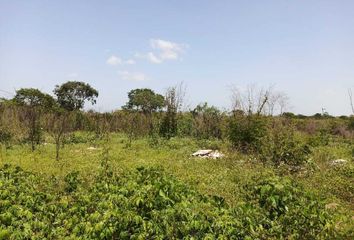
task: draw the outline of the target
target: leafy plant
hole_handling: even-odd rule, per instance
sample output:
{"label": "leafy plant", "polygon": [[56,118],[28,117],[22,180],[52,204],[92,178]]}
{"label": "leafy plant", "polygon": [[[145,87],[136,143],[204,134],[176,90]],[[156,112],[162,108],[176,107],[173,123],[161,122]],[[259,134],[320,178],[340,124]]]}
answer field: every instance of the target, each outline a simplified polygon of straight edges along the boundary
{"label": "leafy plant", "polygon": [[244,151],[248,151],[253,150],[258,151],[261,149],[262,143],[263,138],[267,135],[267,123],[266,118],[260,115],[249,115],[245,116],[241,115],[237,115],[229,122],[229,139],[235,148],[237,147]]}
{"label": "leafy plant", "polygon": [[322,205],[315,196],[303,192],[301,188],[286,180],[270,179],[251,185],[246,189],[249,194],[249,203],[241,203],[235,207],[229,207],[221,197],[202,195],[169,175],[159,168],[147,168],[141,167],[132,172],[128,172],[122,175],[101,173],[90,186],[80,185],[78,172],[72,172],[65,177],[64,191],[57,189],[52,189],[50,181],[6,164],[0,171],[0,236],[5,239],[145,239],[267,239],[271,238],[282,239],[308,239],[320,236],[332,236],[330,218],[325,212]]}

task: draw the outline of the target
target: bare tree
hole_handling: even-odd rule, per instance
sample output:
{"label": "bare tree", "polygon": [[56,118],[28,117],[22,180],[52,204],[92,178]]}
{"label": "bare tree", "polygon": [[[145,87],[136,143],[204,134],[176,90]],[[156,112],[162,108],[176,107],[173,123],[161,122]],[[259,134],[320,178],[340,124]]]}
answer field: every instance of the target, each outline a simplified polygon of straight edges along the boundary
{"label": "bare tree", "polygon": [[234,111],[242,111],[249,115],[255,114],[259,115],[265,112],[265,107],[266,107],[271,95],[271,88],[266,89],[262,88],[259,88],[254,84],[248,85],[246,89],[242,89],[238,87],[232,87],[232,107]]}
{"label": "bare tree", "polygon": [[72,130],[73,120],[73,114],[70,112],[64,111],[55,111],[51,112],[46,115],[46,129],[48,132],[53,138],[55,142],[56,148],[56,160],[59,160],[59,155],[60,147],[64,140],[66,135]]}
{"label": "bare tree", "polygon": [[353,94],[351,88],[349,88],[348,91],[349,98],[352,111],[353,115],[354,113],[354,105]]}
{"label": "bare tree", "polygon": [[282,113],[286,107],[288,103],[288,98],[285,93],[279,91],[275,91],[273,86],[266,88],[259,88],[254,84],[250,84],[246,88],[234,87],[232,89],[232,107],[233,111],[241,111],[249,115],[255,114],[259,115],[264,114],[272,115],[278,112]]}
{"label": "bare tree", "polygon": [[273,91],[275,92],[270,92],[269,99],[267,102],[267,110],[268,114],[272,116],[277,113],[282,114],[285,110],[287,108],[288,102],[288,97],[284,92],[278,91]]}
{"label": "bare tree", "polygon": [[282,114],[287,110],[289,103],[289,98],[285,93],[281,93],[283,94],[280,94],[278,101],[279,109],[279,113]]}

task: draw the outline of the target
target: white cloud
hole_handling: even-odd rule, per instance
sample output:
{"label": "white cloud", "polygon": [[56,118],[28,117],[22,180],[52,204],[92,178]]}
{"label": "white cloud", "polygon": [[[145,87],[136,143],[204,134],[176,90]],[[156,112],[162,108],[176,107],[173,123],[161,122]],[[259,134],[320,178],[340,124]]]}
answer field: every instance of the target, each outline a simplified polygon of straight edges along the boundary
{"label": "white cloud", "polygon": [[135,64],[135,61],[133,59],[129,59],[125,61],[125,63],[130,65]]}
{"label": "white cloud", "polygon": [[133,59],[124,60],[121,58],[117,56],[113,55],[111,56],[107,59],[106,63],[113,66],[125,64],[131,65],[136,63],[135,62]]}
{"label": "white cloud", "polygon": [[145,74],[138,72],[119,71],[118,73],[120,77],[124,80],[131,81],[142,81],[147,80],[147,78]]}
{"label": "white cloud", "polygon": [[107,60],[106,63],[113,66],[117,65],[122,64],[122,59],[114,55],[110,56]]}
{"label": "white cloud", "polygon": [[146,54],[138,54],[140,53],[135,54],[135,57],[142,58],[144,58],[151,62],[156,64],[161,63],[167,60],[176,60],[180,59],[181,55],[185,50],[188,46],[184,44],[180,44],[169,41],[158,39],[150,39],[150,45],[153,50],[153,52],[149,52]]}
{"label": "white cloud", "polygon": [[152,52],[149,52],[146,56],[146,57],[150,62],[157,63],[161,63],[162,61],[159,57],[155,56],[156,55]]}

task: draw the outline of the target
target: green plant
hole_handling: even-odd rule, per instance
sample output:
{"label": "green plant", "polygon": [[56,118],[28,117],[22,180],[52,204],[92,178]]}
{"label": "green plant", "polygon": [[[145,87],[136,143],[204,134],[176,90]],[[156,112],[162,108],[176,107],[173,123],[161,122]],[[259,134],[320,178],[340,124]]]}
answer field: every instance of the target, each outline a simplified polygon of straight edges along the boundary
{"label": "green plant", "polygon": [[[278,238],[282,236],[287,236],[287,239],[318,239],[320,236],[328,238],[333,233],[334,229],[328,228],[332,223],[331,217],[325,208],[324,202],[313,194],[304,190],[302,186],[286,178],[273,177],[266,179],[258,179],[254,182],[245,186],[249,193],[248,198],[251,203],[258,204],[269,220],[265,227],[269,229],[272,233],[270,235],[274,234],[273,237]],[[322,232],[325,228],[328,232]]]}
{"label": "green plant", "polygon": [[267,122],[266,118],[260,115],[250,115],[246,116],[238,115],[230,120],[229,127],[229,139],[233,145],[235,147],[239,148],[244,151],[248,151],[253,150],[258,151],[261,149],[262,143],[263,138],[267,135]]}
{"label": "green plant", "polygon": [[[291,239],[313,238],[319,236],[332,236],[330,219],[317,199],[304,193],[302,189],[287,181],[272,179],[257,183],[245,189],[249,194],[249,203],[241,203],[234,207],[229,207],[223,198],[215,196],[209,196],[201,194],[167,174],[161,168],[147,168],[141,167],[121,175],[113,174],[107,175],[104,171],[97,175],[92,185],[84,186],[79,183],[79,175],[76,171],[69,174],[64,178],[64,191],[57,189],[52,189],[50,181],[16,167],[5,165],[0,171],[0,237],[12,239],[51,239],[180,239],[266,239],[272,238],[281,239]],[[303,209],[305,214],[300,214]]]}
{"label": "green plant", "polygon": [[285,164],[289,166],[300,166],[307,162],[310,151],[309,147],[301,137],[297,135],[294,129],[290,126],[285,126],[278,124],[270,130],[268,134],[263,140],[264,141],[260,153],[260,157],[263,162],[267,163],[271,163],[272,165],[279,166],[282,164]]}
{"label": "green plant", "polygon": [[11,143],[11,141],[13,137],[12,133],[6,130],[0,129],[0,144],[2,144],[7,148],[9,148]]}

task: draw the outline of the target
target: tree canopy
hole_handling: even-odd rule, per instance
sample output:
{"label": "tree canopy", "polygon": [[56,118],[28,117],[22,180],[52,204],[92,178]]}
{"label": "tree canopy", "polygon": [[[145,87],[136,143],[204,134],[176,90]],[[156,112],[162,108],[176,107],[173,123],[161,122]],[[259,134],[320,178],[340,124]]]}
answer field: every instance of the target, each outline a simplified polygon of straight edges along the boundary
{"label": "tree canopy", "polygon": [[83,108],[86,100],[92,103],[90,104],[95,104],[98,96],[98,91],[92,87],[88,84],[83,82],[73,81],[69,81],[59,86],[57,84],[54,90],[54,93],[57,97],[58,104],[63,108],[69,111],[79,110]]}
{"label": "tree canopy", "polygon": [[128,94],[129,101],[126,104],[123,108],[129,110],[134,110],[141,111],[144,113],[151,113],[158,110],[163,108],[164,106],[164,97],[161,95],[154,92],[153,90],[145,88],[141,88],[143,89],[137,89],[131,90]]}
{"label": "tree canopy", "polygon": [[22,88],[16,91],[16,93],[15,98],[14,96],[13,100],[16,104],[33,107],[38,107],[49,108],[54,106],[55,105],[55,101],[53,97],[48,94],[44,93],[37,89],[33,88]]}

